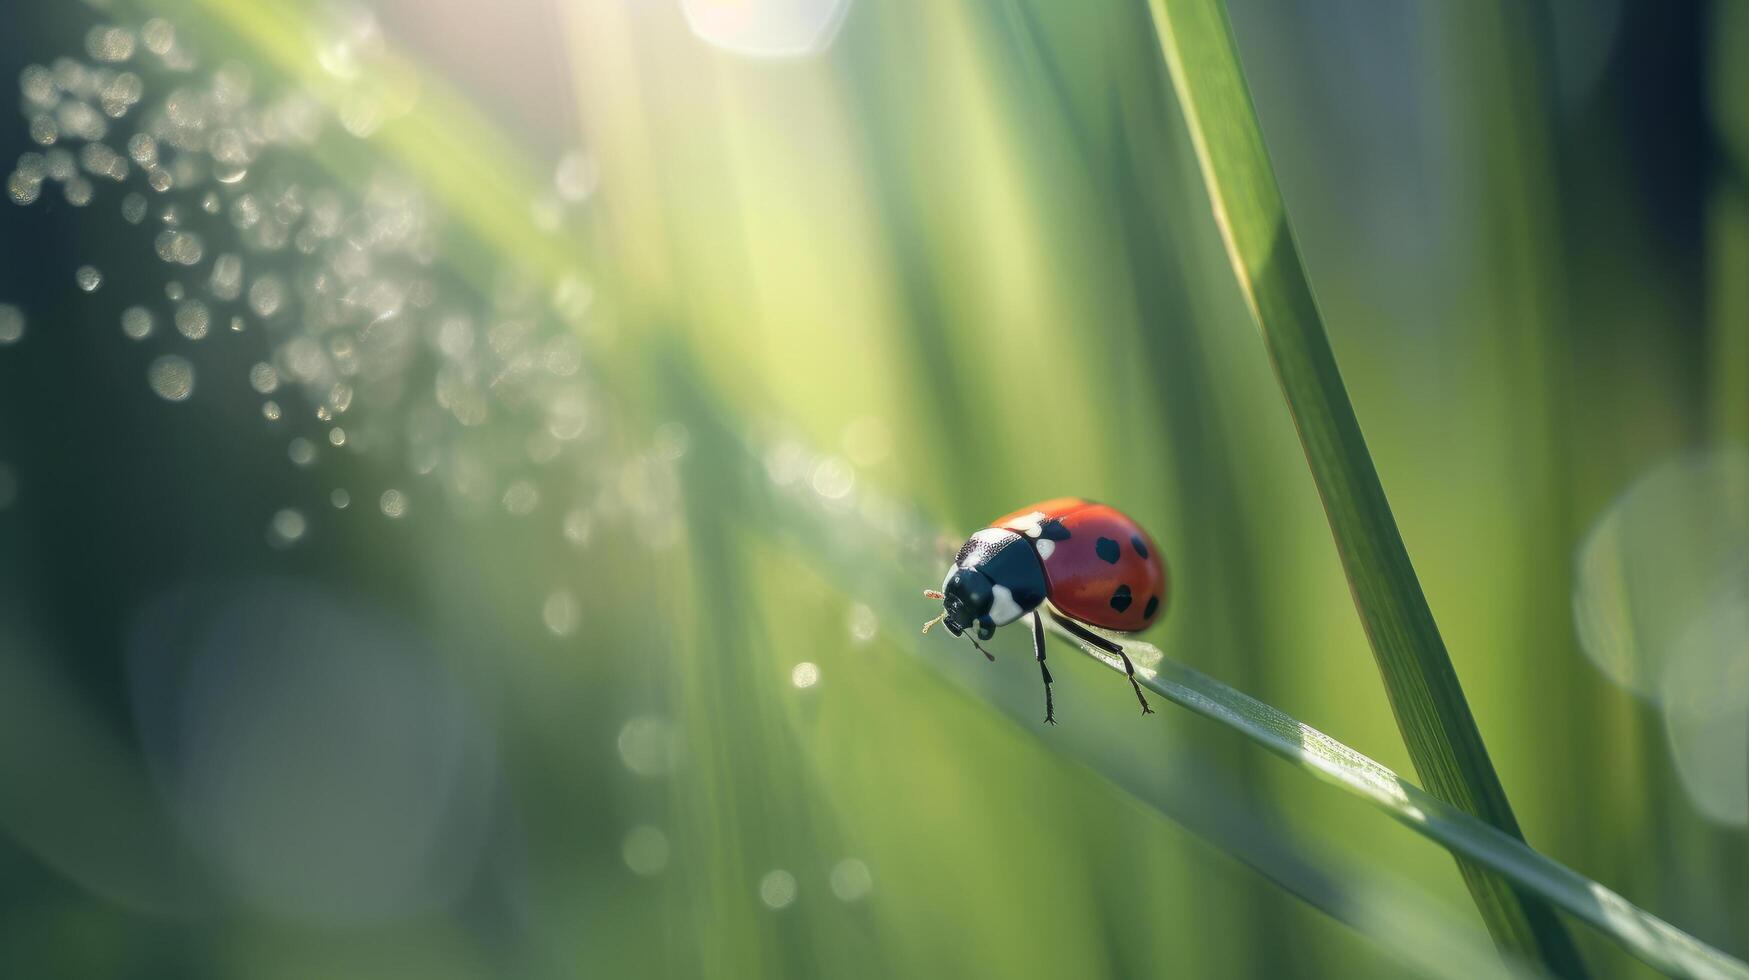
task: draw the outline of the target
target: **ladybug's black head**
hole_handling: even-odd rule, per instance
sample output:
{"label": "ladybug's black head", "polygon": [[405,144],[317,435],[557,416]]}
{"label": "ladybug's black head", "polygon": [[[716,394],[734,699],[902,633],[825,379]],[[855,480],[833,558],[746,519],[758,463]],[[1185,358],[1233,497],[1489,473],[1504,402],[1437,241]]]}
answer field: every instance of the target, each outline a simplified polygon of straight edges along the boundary
{"label": "ladybug's black head", "polygon": [[993,632],[988,616],[994,600],[992,584],[986,575],[975,569],[956,567],[950,572],[943,586],[944,624],[955,636],[977,625],[979,638],[989,639]]}

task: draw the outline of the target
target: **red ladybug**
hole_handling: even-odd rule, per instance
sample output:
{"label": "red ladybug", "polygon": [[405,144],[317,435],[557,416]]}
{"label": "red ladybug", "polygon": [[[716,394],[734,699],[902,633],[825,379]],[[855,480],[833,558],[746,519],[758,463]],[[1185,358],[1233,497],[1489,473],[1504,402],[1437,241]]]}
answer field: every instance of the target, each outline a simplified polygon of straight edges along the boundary
{"label": "red ladybug", "polygon": [[1144,714],[1153,713],[1135,678],[1134,665],[1120,644],[1085,627],[1089,625],[1112,631],[1137,633],[1158,620],[1167,600],[1167,579],[1163,561],[1151,537],[1132,519],[1112,507],[1075,498],[1055,498],[1006,515],[976,533],[961,547],[940,591],[928,590],[923,595],[943,602],[943,613],[923,626],[926,633],[938,621],[957,637],[976,627],[976,638],[967,637],[988,659],[995,659],[976,642],[991,637],[996,628],[1030,615],[1035,651],[1046,693],[1046,722],[1055,725],[1041,609],[1077,638],[1121,657]]}

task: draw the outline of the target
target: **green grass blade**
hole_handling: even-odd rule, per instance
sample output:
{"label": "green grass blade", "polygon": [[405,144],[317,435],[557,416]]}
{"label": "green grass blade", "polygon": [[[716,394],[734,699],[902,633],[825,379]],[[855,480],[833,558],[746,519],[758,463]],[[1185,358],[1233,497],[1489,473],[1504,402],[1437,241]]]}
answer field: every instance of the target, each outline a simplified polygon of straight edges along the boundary
{"label": "green grass blade", "polygon": [[[1671,976],[1700,978],[1749,977],[1749,966],[1685,933],[1600,884],[1535,851],[1520,840],[1435,797],[1374,760],[1272,706],[1193,669],[1162,657],[1154,646],[1125,637],[1125,646],[1137,663],[1138,676],[1145,687],[1194,712],[1225,725],[1312,774],[1367,801],[1425,837],[1510,880],[1525,891],[1593,925],[1639,959]],[[1057,629],[1058,634],[1109,668],[1122,673],[1121,661]]]}
{"label": "green grass blade", "polygon": [[[1434,795],[1489,822],[1515,839],[1522,836],[1464,696],[1392,515],[1339,372],[1292,235],[1221,0],[1152,0],[1155,27],[1229,259],[1249,310],[1260,327],[1307,456],[1398,724],[1418,772]],[[1459,865],[1489,929],[1502,948],[1569,977],[1585,971],[1569,934],[1547,906],[1462,859]]]}

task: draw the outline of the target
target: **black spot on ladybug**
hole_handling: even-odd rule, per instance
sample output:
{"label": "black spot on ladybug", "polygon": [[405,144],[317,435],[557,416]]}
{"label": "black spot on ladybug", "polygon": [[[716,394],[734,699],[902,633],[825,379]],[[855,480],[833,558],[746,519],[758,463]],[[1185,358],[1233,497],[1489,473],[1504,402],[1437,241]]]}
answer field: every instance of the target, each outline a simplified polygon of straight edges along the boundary
{"label": "black spot on ladybug", "polygon": [[1052,541],[1061,541],[1070,539],[1070,533],[1059,519],[1050,519],[1042,524],[1039,529],[1041,538]]}
{"label": "black spot on ladybug", "polygon": [[1131,537],[1131,542],[1132,546],[1139,556],[1144,560],[1149,557],[1149,551],[1144,542],[1139,535]]}
{"label": "black spot on ladybug", "polygon": [[1096,553],[1104,561],[1111,564],[1116,564],[1120,557],[1120,547],[1117,541],[1103,537],[1099,537],[1096,543]]}
{"label": "black spot on ladybug", "polygon": [[1158,596],[1151,596],[1148,601],[1144,609],[1143,615],[1145,619],[1151,619],[1158,610],[1159,600]]}
{"label": "black spot on ladybug", "polygon": [[1132,594],[1129,586],[1125,584],[1117,587],[1109,601],[1112,608],[1120,613],[1126,611],[1132,603]]}

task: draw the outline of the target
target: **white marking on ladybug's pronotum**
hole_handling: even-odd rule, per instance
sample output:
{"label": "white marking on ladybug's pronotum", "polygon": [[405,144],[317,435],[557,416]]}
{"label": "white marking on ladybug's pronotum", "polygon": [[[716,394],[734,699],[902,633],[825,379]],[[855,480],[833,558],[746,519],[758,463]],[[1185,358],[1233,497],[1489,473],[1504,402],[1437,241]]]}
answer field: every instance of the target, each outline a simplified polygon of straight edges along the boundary
{"label": "white marking on ladybug's pronotum", "polygon": [[992,543],[1010,540],[1014,532],[1005,528],[990,527],[982,529],[973,534],[972,539]]}
{"label": "white marking on ladybug's pronotum", "polygon": [[1000,584],[992,584],[993,601],[989,614],[993,622],[999,626],[1011,623],[1019,618],[1023,612],[1014,598],[1010,589]]}
{"label": "white marking on ladybug's pronotum", "polygon": [[1054,552],[1056,543],[1050,539],[1040,538],[1035,543],[1036,550],[1041,560],[1048,560]]}

